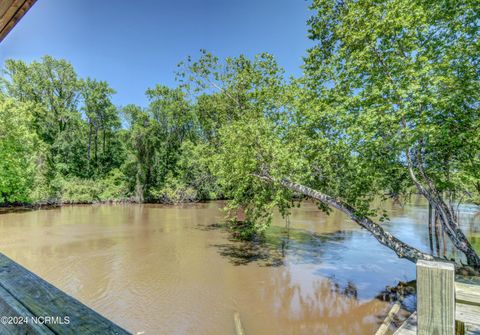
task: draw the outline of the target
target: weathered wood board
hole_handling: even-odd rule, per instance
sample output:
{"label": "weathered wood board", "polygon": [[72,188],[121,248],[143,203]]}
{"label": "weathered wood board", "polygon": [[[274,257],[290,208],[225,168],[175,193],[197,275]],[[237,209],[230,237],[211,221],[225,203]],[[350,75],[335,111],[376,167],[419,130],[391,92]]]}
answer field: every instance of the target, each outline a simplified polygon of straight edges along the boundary
{"label": "weathered wood board", "polygon": [[0,43],[30,8],[34,4],[36,0],[0,0]]}
{"label": "weathered wood board", "polygon": [[418,321],[417,330],[417,334],[422,335],[428,335],[432,334],[443,335],[453,335],[455,332],[455,269],[453,263],[425,261],[419,260],[416,267],[417,273],[417,315]]}
{"label": "weathered wood board", "polygon": [[416,313],[413,313],[400,327],[394,334],[395,335],[416,335],[417,333],[417,317]]}
{"label": "weathered wood board", "polygon": [[116,334],[121,335],[130,333],[110,321],[72,297],[63,292],[13,261],[4,255],[0,253],[0,317],[19,317],[24,321],[29,318],[30,322],[19,325],[11,324],[0,324],[0,334]]}

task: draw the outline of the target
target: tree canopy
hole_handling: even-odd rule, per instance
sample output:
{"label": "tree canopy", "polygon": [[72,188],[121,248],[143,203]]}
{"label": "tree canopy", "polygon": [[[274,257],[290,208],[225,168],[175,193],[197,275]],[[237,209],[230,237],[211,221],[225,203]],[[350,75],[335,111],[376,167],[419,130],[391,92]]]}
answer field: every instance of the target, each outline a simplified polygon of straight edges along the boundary
{"label": "tree canopy", "polygon": [[114,106],[111,99],[115,92],[106,81],[79,78],[70,63],[47,56],[30,64],[17,60],[6,61],[2,83],[0,137],[2,173],[0,180],[0,201],[9,203],[42,201],[81,202],[112,200],[167,202],[228,199],[228,208],[245,210],[247,222],[235,223],[249,235],[265,230],[277,208],[284,215],[306,198],[313,199],[322,211],[340,210],[401,257],[414,261],[433,257],[404,243],[384,230],[380,222],[389,219],[377,200],[404,199],[416,192],[428,201],[453,246],[462,252],[468,264],[480,269],[480,259],[460,228],[457,207],[460,202],[480,202],[480,115],[479,111],[480,73],[480,4],[476,1],[438,1],[390,0],[386,1],[314,0],[310,5],[312,15],[308,22],[308,33],[314,44],[304,59],[303,76],[288,79],[272,54],[263,53],[251,58],[243,55],[221,59],[203,50],[197,58],[189,57],[177,67],[178,87],[169,87],[159,84],[146,90],[149,106]]}

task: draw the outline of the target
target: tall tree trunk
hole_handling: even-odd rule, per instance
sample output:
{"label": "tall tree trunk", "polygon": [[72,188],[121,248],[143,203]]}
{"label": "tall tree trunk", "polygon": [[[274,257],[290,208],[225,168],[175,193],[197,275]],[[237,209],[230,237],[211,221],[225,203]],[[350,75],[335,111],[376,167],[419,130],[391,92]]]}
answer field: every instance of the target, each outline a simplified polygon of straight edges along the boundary
{"label": "tall tree trunk", "polygon": [[88,151],[88,163],[90,163],[91,157],[91,149],[92,133],[92,125],[90,122],[89,130],[89,134]]}
{"label": "tall tree trunk", "polygon": [[[94,147],[95,148],[94,151],[94,155],[95,163],[97,163],[98,144],[98,128],[95,129]],[[97,167],[97,164],[96,165]]]}
{"label": "tall tree trunk", "polygon": [[103,131],[103,142],[102,153],[105,157],[106,141],[106,132],[104,128]]}
{"label": "tall tree trunk", "polygon": [[388,247],[396,253],[398,257],[407,259],[413,262],[415,262],[420,259],[425,260],[435,260],[434,256],[424,253],[413,247],[403,242],[388,232],[387,232],[379,225],[366,216],[362,215],[355,209],[342,201],[322,193],[300,184],[292,182],[286,179],[277,180],[267,175],[256,175],[260,178],[269,182],[277,183],[286,188],[321,202],[324,204],[337,209],[344,213],[355,222],[368,231],[383,245]]}

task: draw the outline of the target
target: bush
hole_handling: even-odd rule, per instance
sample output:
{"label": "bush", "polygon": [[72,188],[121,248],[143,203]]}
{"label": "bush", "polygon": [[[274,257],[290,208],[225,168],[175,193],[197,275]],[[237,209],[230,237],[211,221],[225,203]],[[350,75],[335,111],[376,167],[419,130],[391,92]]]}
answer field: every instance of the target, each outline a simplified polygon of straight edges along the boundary
{"label": "bush", "polygon": [[163,203],[181,203],[197,201],[197,191],[192,187],[186,185],[181,181],[176,178],[169,172],[167,176],[163,187],[158,190],[150,190],[150,197],[153,199]]}
{"label": "bush", "polygon": [[235,219],[227,221],[227,226],[232,234],[233,238],[244,241],[250,241],[259,238],[263,238],[263,231],[260,231],[257,225],[251,221],[239,221]]}
{"label": "bush", "polygon": [[101,200],[100,196],[102,189],[99,182],[91,179],[83,179],[75,177],[74,178],[64,179],[60,177],[58,181],[60,185],[60,195],[59,200],[63,203],[89,203]]}
{"label": "bush", "polygon": [[58,175],[52,183],[52,188],[57,189],[57,197],[60,202],[65,203],[89,203],[101,201],[120,201],[127,198],[127,186],[124,174],[119,169],[114,169],[108,173],[106,177],[100,180],[79,178],[78,177],[64,178]]}
{"label": "bush", "polygon": [[101,201],[122,200],[128,198],[128,189],[127,178],[120,169],[114,169],[109,172],[105,178],[101,180],[100,185],[102,190],[99,197]]}

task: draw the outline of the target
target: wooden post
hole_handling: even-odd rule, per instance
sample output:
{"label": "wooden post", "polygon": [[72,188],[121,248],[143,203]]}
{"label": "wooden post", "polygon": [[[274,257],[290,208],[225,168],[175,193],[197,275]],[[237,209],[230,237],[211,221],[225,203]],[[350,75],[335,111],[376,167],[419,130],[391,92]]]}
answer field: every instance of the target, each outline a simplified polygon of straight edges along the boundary
{"label": "wooden post", "polygon": [[386,317],[384,321],[375,334],[376,335],[384,335],[388,331],[396,313],[400,310],[401,306],[401,302],[396,302],[391,308]]}
{"label": "wooden post", "polygon": [[417,273],[417,310],[418,324],[417,335],[428,335],[432,334],[441,335],[455,335],[455,285],[454,266],[452,263],[427,261],[419,260],[416,267]]}
{"label": "wooden post", "polygon": [[455,324],[455,334],[458,335],[465,335],[465,325],[464,323],[460,321],[456,321]]}
{"label": "wooden post", "polygon": [[235,312],[234,315],[234,319],[236,334],[239,335],[245,335],[245,333],[241,322],[240,315],[238,312]]}

